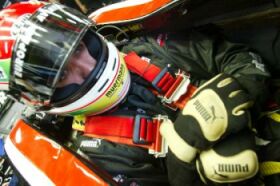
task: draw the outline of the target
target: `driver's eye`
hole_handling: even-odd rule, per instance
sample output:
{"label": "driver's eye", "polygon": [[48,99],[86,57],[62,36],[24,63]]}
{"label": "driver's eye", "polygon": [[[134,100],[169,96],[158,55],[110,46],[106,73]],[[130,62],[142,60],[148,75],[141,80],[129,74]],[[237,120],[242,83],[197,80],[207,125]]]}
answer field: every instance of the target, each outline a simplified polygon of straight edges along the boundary
{"label": "driver's eye", "polygon": [[74,53],[76,55],[78,55],[83,49],[83,45],[80,43],[77,47]]}
{"label": "driver's eye", "polygon": [[59,82],[64,80],[67,76],[67,72],[68,74],[67,70],[64,70],[61,74],[61,76],[59,80]]}

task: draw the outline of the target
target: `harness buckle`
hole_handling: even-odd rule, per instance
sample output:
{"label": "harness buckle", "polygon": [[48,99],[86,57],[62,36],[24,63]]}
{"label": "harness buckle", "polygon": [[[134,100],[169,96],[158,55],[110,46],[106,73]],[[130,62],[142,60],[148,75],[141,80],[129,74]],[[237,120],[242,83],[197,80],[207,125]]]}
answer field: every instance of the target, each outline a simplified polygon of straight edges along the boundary
{"label": "harness buckle", "polygon": [[163,104],[171,104],[174,102],[178,101],[180,97],[186,93],[187,93],[189,84],[190,84],[190,76],[188,75],[183,71],[180,71],[180,70],[174,75],[176,75],[176,79],[172,86],[170,88],[166,93],[165,95],[161,97],[161,100]]}
{"label": "harness buckle", "polygon": [[160,131],[160,127],[161,123],[167,120],[168,118],[168,116],[164,115],[158,115],[153,118],[153,119],[158,122],[157,125],[157,133],[155,141],[156,142],[155,147],[154,149],[149,149],[149,154],[153,155],[157,158],[161,157],[165,157],[168,151],[168,146],[166,140],[161,136]]}
{"label": "harness buckle", "polygon": [[[165,157],[168,151],[168,147],[166,142],[164,138],[161,136],[160,131],[160,126],[162,122],[168,119],[168,117],[164,115],[158,115],[154,117],[152,117],[145,115],[140,115],[140,114],[135,116],[134,126],[133,137],[133,142],[134,144],[143,145],[148,145],[149,147],[149,154],[153,155],[157,158],[158,157]],[[152,127],[153,129],[149,132],[152,132],[153,137],[149,139],[140,137],[141,125],[141,119],[145,118],[148,121],[152,122]],[[147,126],[143,129],[148,133],[148,131]]]}

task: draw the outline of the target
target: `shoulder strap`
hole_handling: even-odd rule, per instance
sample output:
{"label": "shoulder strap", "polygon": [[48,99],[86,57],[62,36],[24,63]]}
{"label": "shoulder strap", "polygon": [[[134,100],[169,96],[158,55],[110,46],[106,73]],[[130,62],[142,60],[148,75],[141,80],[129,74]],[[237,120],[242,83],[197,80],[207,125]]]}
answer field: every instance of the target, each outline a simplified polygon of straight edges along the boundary
{"label": "shoulder strap", "polygon": [[168,66],[162,69],[157,66],[146,61],[139,57],[135,52],[131,52],[124,57],[127,66],[130,71],[138,75],[150,83],[153,88],[153,92],[159,97],[161,98],[163,104],[174,110],[178,109],[176,108],[182,109],[196,89],[196,87],[190,84],[190,75],[185,72],[179,70],[174,78],[169,71],[169,67]]}
{"label": "shoulder strap", "polygon": [[[160,125],[163,120],[162,116],[152,117],[145,115],[138,115],[132,116],[116,115],[90,116],[86,117],[83,121],[85,126],[82,129],[84,135],[108,140],[113,142],[142,147],[148,149],[150,153],[156,156],[165,156],[167,150],[167,146],[164,140],[161,136],[159,130]],[[162,103],[166,106],[174,110],[178,109],[183,109],[188,100],[196,89],[190,82],[189,76],[186,72],[179,71],[174,78],[167,67],[162,69],[153,64],[151,64],[139,57],[136,53],[133,52],[126,55],[124,58],[129,70],[138,75],[150,83],[154,94],[161,98]],[[75,129],[81,129],[80,126]]]}

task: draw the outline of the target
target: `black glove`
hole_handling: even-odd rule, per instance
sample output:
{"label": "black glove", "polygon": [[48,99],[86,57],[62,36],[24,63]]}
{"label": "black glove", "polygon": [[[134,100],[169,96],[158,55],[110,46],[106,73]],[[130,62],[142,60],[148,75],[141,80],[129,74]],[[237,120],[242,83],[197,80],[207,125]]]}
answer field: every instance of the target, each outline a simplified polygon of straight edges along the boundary
{"label": "black glove", "polygon": [[178,117],[174,124],[169,120],[163,122],[160,128],[161,135],[165,138],[170,149],[176,156],[179,159],[184,162],[189,163],[195,158],[197,149],[201,150],[209,148],[216,143],[223,137],[232,133],[235,133],[250,125],[250,116],[247,109],[251,104],[249,97],[242,89],[238,82],[236,81],[228,75],[224,74],[220,74],[207,82],[197,90]]}
{"label": "black glove", "polygon": [[169,183],[173,186],[199,186],[206,185],[200,180],[199,175],[196,169],[195,161],[188,163],[180,161],[170,150],[167,156],[167,166]]}
{"label": "black glove", "polygon": [[243,90],[240,84],[230,76],[225,74],[219,74],[197,89],[175,122],[174,127],[179,136],[186,141],[189,145],[202,150],[210,147],[224,137],[232,133],[235,133],[246,127],[250,126],[250,115],[248,109],[252,104],[247,93]]}
{"label": "black glove", "polygon": [[[186,158],[182,160],[181,157],[189,157],[187,153],[185,156],[179,155],[178,157],[172,152],[175,150],[170,150],[167,157],[168,177],[171,185],[191,185],[193,186],[209,184],[219,184],[230,183],[233,185],[244,185],[253,183],[251,178],[255,176],[258,171],[258,159],[255,151],[255,139],[253,133],[247,129],[239,132],[240,133],[229,135],[227,138],[216,144],[210,149],[201,152],[196,160],[190,161],[190,159]],[[183,154],[183,152],[188,153],[188,152],[179,149],[186,149],[178,144],[176,153]],[[162,131],[167,132],[166,130],[171,122],[165,122],[164,128],[162,128]],[[169,127],[170,130],[172,134],[172,127]],[[189,151],[192,155],[193,151]],[[173,141],[168,140],[168,143]],[[198,172],[200,176],[198,178]],[[196,162],[196,165],[193,163]]]}
{"label": "black glove", "polygon": [[233,183],[245,181],[253,177],[257,174],[259,166],[258,161],[257,155],[255,151],[255,141],[254,134],[250,131],[246,129],[236,134],[229,135],[228,137],[215,145],[211,149],[201,152],[196,162],[197,169],[203,182],[208,183]]}
{"label": "black glove", "polygon": [[[228,75],[224,74],[220,74],[207,82],[197,90],[178,117],[174,124],[169,120],[164,121],[161,125],[160,130],[161,134],[166,141],[170,149],[167,160],[168,169],[170,182],[175,185],[192,184],[202,184],[199,182],[194,183],[195,174],[193,166],[197,153],[201,150],[205,150],[200,153],[199,158],[196,162],[202,180],[206,183],[210,182],[219,183],[236,182],[248,179],[254,176],[258,170],[258,162],[257,157],[253,150],[254,139],[251,134],[237,133],[250,125],[250,116],[247,109],[252,105],[248,95],[244,92],[238,82]],[[219,167],[220,163],[227,165],[236,164],[237,169],[242,169],[241,172],[237,172],[230,173],[224,172],[220,173]],[[224,142],[220,140],[228,135]],[[214,145],[213,149],[206,150]]]}

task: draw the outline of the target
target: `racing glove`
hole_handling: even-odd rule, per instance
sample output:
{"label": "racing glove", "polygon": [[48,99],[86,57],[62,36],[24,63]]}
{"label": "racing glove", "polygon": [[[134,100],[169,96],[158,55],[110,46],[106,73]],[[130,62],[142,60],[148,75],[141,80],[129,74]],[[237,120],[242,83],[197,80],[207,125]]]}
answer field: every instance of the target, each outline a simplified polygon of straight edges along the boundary
{"label": "racing glove", "polygon": [[169,152],[166,159],[166,164],[167,166],[169,183],[173,186],[200,186],[205,185],[201,180],[199,177],[199,175],[196,169],[195,161],[188,163],[180,161],[173,153],[169,151]]}
{"label": "racing glove", "polygon": [[246,127],[250,126],[250,115],[248,109],[252,104],[247,93],[242,88],[240,84],[232,77],[226,74],[219,74],[208,81],[196,90],[191,98],[177,118],[174,124],[175,132],[187,143],[191,146],[201,150],[207,149],[224,137],[232,133],[235,133]]}
{"label": "racing glove", "polygon": [[257,155],[255,151],[255,141],[254,134],[247,129],[235,134],[233,134],[224,139],[220,142],[216,144],[210,149],[201,152],[198,157],[196,161],[196,166],[198,171],[200,175],[201,180],[205,183],[239,183],[247,180],[253,177],[257,174],[259,166],[258,161]]}
{"label": "racing glove", "polygon": [[236,81],[228,75],[224,74],[220,74],[207,82],[194,92],[194,94],[176,120],[174,126],[169,119],[163,122],[160,128],[161,135],[165,138],[170,149],[176,156],[180,160],[187,163],[191,162],[195,157],[198,150],[203,150],[209,148],[223,137],[231,133],[235,133],[239,131],[244,127],[249,126],[250,120],[249,114],[247,109],[251,104],[249,97],[242,89],[238,82]]}

